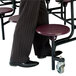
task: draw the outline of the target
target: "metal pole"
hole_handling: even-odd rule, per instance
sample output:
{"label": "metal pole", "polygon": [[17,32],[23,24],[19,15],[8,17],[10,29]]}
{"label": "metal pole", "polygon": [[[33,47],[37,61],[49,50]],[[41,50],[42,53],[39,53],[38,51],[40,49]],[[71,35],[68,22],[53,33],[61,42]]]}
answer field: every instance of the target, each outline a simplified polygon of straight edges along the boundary
{"label": "metal pole", "polygon": [[2,34],[2,39],[5,40],[4,28],[3,19],[3,15],[1,14],[0,18],[1,16],[1,22]]}
{"label": "metal pole", "polygon": [[55,70],[55,58],[54,60],[55,54],[55,41],[53,37],[52,44],[52,70]]}

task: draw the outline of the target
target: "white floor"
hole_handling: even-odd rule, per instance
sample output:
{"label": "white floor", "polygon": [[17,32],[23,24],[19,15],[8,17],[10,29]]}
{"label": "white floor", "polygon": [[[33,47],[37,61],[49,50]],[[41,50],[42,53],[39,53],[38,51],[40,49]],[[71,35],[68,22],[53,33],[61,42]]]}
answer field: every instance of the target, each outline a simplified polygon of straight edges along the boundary
{"label": "white floor", "polygon": [[[56,70],[54,71],[51,70],[51,57],[49,57],[42,59],[38,59],[34,54],[34,50],[32,45],[32,47],[30,57],[31,60],[35,60],[39,62],[39,65],[35,67],[30,68],[14,67],[10,66],[9,63],[11,51],[13,39],[14,32],[16,24],[11,22],[9,24],[5,25],[5,34],[6,40],[2,40],[2,36],[0,31],[0,76],[17,76],[15,75],[20,76],[27,76],[25,75],[30,76],[42,76],[40,75],[45,76],[67,76],[65,75],[69,76],[73,76],[72,75],[76,76],[76,50],[75,52],[76,48],[76,41],[71,42],[61,45],[57,47],[57,50],[59,50],[63,51],[63,54],[61,56],[65,58],[65,72],[63,74],[59,74]],[[49,15],[50,24],[51,23],[63,24],[63,21],[52,15]],[[65,37],[69,35],[69,34],[66,35],[57,37],[60,38]],[[67,11],[67,16],[71,16],[70,15],[69,11]],[[68,4],[67,10],[69,9],[70,4],[69,6]],[[17,10],[15,14],[18,14]],[[67,26],[70,26],[68,23]],[[51,45],[51,40],[50,43]],[[6,18],[5,20],[7,20]],[[1,28],[0,30],[1,32]]]}

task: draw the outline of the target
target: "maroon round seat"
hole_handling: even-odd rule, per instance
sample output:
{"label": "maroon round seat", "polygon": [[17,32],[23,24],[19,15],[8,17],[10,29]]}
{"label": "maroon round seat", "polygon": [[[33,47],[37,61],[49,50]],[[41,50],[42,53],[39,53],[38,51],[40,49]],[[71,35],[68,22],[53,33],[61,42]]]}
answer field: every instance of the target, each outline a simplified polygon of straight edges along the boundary
{"label": "maroon round seat", "polygon": [[[70,0],[63,0],[64,1],[63,2],[67,3],[72,1]],[[61,2],[62,0],[56,0],[56,2]]]}
{"label": "maroon round seat", "polygon": [[18,19],[19,19],[19,15],[13,15],[15,16],[11,16],[9,19],[9,21],[11,21],[17,23]]}
{"label": "maroon round seat", "polygon": [[48,24],[46,25],[42,25],[37,27],[36,32],[43,35],[48,36],[56,36],[65,34],[69,32],[70,31],[69,27],[63,25],[57,24]]}
{"label": "maroon round seat", "polygon": [[12,8],[4,7],[0,7],[0,14],[8,13],[13,11],[13,9]]}

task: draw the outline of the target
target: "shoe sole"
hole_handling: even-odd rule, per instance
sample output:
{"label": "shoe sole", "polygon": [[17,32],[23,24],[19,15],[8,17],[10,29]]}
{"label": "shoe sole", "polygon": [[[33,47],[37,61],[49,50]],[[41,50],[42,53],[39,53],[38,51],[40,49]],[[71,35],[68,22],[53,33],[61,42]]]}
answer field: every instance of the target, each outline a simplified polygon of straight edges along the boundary
{"label": "shoe sole", "polygon": [[12,66],[17,67],[17,66],[29,68],[29,67],[33,67],[38,65],[39,63],[34,65],[32,64],[29,66],[28,64],[24,65],[18,64],[9,64]]}

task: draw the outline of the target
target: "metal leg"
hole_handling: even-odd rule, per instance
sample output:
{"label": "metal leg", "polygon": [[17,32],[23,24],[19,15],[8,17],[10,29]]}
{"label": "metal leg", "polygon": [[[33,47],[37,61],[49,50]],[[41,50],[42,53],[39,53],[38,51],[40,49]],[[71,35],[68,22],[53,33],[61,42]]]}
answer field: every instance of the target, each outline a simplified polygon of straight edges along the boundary
{"label": "metal leg", "polygon": [[71,0],[71,25],[72,23],[71,28],[71,35],[69,36],[73,36],[74,32],[74,11],[73,0]]}
{"label": "metal leg", "polygon": [[61,17],[63,20],[63,3],[61,3]]}
{"label": "metal leg", "polygon": [[66,25],[66,4],[64,7],[64,25]]}
{"label": "metal leg", "polygon": [[55,70],[55,58],[54,60],[55,54],[55,40],[53,38],[52,43],[52,70]]}
{"label": "metal leg", "polygon": [[2,39],[5,40],[4,28],[3,19],[2,15],[3,16],[2,14],[1,16],[1,22],[2,34]]}
{"label": "metal leg", "polygon": [[[52,70],[55,70],[55,60],[60,62],[64,62],[66,60],[64,58],[60,58],[55,56],[55,52],[56,46],[55,42],[56,38],[54,37],[52,37]],[[51,39],[51,38],[50,37],[50,39]]]}

